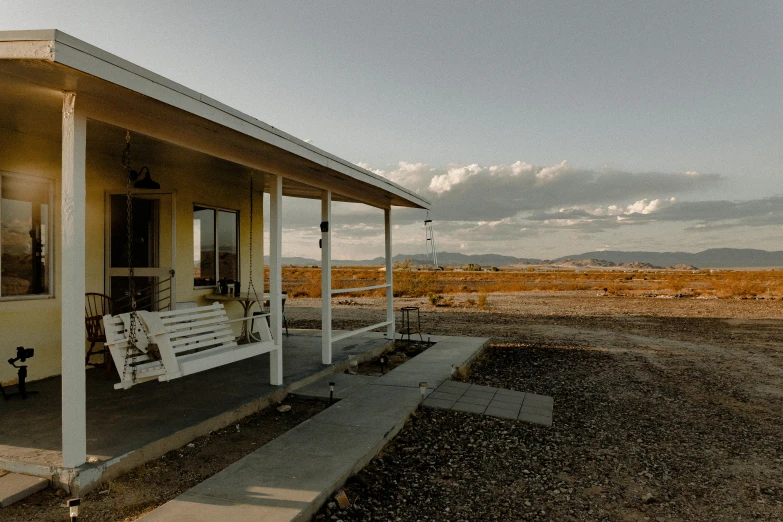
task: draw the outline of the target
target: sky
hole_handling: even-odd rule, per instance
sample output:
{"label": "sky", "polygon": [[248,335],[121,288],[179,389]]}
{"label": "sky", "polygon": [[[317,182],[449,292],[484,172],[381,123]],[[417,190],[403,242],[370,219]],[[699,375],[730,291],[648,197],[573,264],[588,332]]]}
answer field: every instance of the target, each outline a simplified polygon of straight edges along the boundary
{"label": "sky", "polygon": [[[56,28],[205,94],[418,192],[431,201],[438,250],[467,253],[494,253],[546,259],[596,250],[699,251],[713,246],[783,250],[783,192],[780,188],[783,136],[783,2],[553,2],[391,2],[135,1],[131,3],[111,0],[55,2],[0,0],[0,30]],[[343,203],[335,206],[333,256],[339,259],[363,259],[384,255],[381,211]],[[286,198],[284,205],[284,255],[318,258],[318,203]],[[423,211],[393,211],[395,252],[424,253]]]}

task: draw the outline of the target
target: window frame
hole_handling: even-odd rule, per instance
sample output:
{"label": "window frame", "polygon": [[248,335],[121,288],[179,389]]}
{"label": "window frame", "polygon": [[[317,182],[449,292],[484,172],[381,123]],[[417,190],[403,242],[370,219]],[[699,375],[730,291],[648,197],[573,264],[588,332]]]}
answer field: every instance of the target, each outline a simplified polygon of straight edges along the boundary
{"label": "window frame", "polygon": [[[54,237],[54,201],[55,181],[50,178],[38,175],[30,174],[25,174],[0,170],[0,208],[2,205],[2,186],[4,177],[11,177],[23,180],[28,180],[32,179],[34,182],[44,184],[48,190],[48,228],[47,232],[48,250],[48,263],[46,268],[48,283],[49,281],[47,293],[35,294],[30,294],[7,296],[2,296],[2,289],[0,286],[0,302],[31,300],[52,299],[56,297],[55,288],[55,259],[56,251]],[[0,251],[0,277],[2,277],[2,253]]]}
{"label": "window frame", "polygon": [[[208,204],[202,204],[194,201],[192,205],[192,210],[195,216],[196,207],[203,209],[214,210],[215,216],[213,232],[215,241],[215,258],[214,262],[215,270],[215,283],[211,285],[196,285],[193,277],[193,290],[213,289],[218,287],[220,279],[219,264],[219,239],[218,235],[219,223],[219,212],[226,212],[235,214],[236,220],[235,234],[237,254],[237,276],[241,275],[240,236],[240,210]],[[191,232],[194,243],[195,243],[195,234],[192,227]]]}

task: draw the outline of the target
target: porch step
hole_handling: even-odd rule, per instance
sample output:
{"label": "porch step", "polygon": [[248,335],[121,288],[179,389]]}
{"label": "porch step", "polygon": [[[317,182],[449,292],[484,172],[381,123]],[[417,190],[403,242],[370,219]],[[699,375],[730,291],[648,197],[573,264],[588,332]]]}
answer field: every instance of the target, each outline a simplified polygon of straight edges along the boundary
{"label": "porch step", "polygon": [[6,507],[33,494],[46,488],[49,484],[49,480],[43,478],[14,473],[0,471],[0,508]]}

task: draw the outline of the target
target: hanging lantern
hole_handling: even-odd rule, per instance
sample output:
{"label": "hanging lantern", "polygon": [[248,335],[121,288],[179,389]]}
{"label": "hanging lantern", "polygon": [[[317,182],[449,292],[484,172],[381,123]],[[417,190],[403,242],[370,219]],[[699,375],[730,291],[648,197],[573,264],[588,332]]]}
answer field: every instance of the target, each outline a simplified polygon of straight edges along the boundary
{"label": "hanging lantern", "polygon": [[[131,169],[129,172],[129,177],[134,183],[134,188],[141,189],[160,189],[160,184],[151,179],[149,167],[144,166],[137,172]],[[144,174],[143,178],[139,179]]]}

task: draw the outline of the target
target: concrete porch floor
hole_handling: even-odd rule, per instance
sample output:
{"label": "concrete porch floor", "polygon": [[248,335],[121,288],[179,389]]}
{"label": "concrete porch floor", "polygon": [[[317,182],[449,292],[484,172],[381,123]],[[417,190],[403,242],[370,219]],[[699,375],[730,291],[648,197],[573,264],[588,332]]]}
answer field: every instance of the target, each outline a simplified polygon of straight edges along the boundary
{"label": "concrete porch floor", "polygon": [[[23,401],[17,397],[0,403],[0,469],[44,477],[86,491],[92,483],[115,476],[154,458],[199,436],[224,426],[283,398],[287,394],[328,373],[341,370],[351,358],[368,359],[380,353],[390,342],[376,333],[353,337],[333,344],[333,366],[324,366],[321,362],[321,345],[320,330],[292,330],[290,337],[284,337],[284,385],[276,386],[269,385],[269,355],[263,355],[169,382],[147,382],[124,391],[112,389],[118,378],[114,371],[109,379],[102,368],[87,369],[87,442],[88,464],[77,471],[61,469],[61,380],[60,376],[29,383],[28,389],[40,392]],[[74,478],[80,474],[91,478],[80,481]]]}

